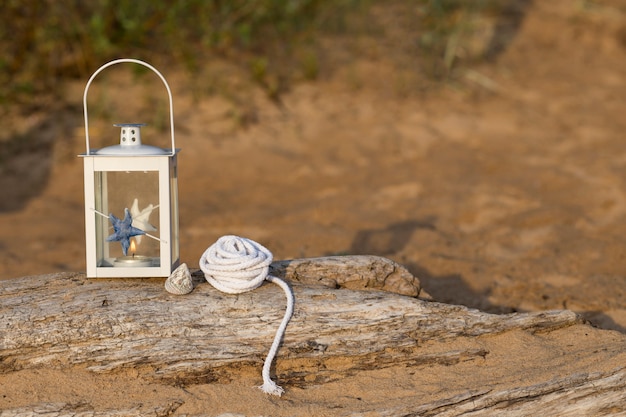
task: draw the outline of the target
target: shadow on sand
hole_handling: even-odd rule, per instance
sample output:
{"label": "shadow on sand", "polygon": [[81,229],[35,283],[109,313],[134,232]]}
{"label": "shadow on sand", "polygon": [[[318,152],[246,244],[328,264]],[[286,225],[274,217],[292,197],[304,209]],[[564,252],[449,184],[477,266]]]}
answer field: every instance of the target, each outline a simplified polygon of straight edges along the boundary
{"label": "shadow on sand", "polygon": [[[468,286],[460,274],[453,274],[440,276],[434,275],[427,269],[415,263],[401,262],[411,273],[420,278],[423,289],[437,301],[452,304],[458,304],[488,312],[501,314],[515,312],[511,307],[501,306],[491,304],[488,298],[489,294],[478,293]],[[410,240],[414,232],[419,229],[436,230],[434,217],[416,220],[410,220],[392,224],[384,228],[361,230],[355,236],[349,250],[351,254],[370,254],[379,256],[390,257],[402,251]]]}

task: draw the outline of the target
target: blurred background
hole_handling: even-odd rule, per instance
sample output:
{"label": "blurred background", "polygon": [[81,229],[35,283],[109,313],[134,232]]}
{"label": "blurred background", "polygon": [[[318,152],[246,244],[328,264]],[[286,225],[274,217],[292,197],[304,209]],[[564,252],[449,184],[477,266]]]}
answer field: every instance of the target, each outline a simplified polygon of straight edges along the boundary
{"label": "blurred background", "polygon": [[[34,94],[64,94],[59,83],[74,79],[85,79],[103,62],[122,56],[136,56],[188,72],[189,77],[206,75],[207,62],[217,58],[228,61],[275,99],[295,82],[327,76],[343,64],[361,58],[393,58],[392,63],[416,78],[450,79],[459,64],[493,59],[506,48],[520,26],[531,0],[478,0],[469,2],[454,0],[426,0],[382,2],[373,0],[340,0],[332,2],[316,0],[186,1],[157,1],[152,3],[104,0],[91,2],[8,1],[4,5],[2,32],[2,100],[21,103],[32,102]],[[220,86],[206,85],[203,93],[219,93]],[[595,7],[595,3],[580,1],[580,8]]]}
{"label": "blurred background", "polygon": [[[436,301],[462,304],[496,313],[568,308],[579,312],[598,326],[626,332],[626,157],[624,142],[626,119],[626,0],[474,0],[324,0],[57,1],[5,0],[0,20],[0,112],[4,126],[0,135],[0,279],[65,271],[85,271],[82,161],[76,156],[85,151],[82,97],[87,79],[101,64],[116,58],[144,59],[162,72],[173,89],[177,147],[181,147],[179,187],[182,261],[196,268],[203,250],[224,234],[238,234],[258,241],[273,251],[276,259],[364,253],[391,257],[419,276],[426,292]],[[113,122],[145,123],[143,143],[166,147],[169,139],[167,95],[155,74],[132,65],[114,67],[99,76],[89,90],[90,135],[96,147],[118,143],[119,133]]]}

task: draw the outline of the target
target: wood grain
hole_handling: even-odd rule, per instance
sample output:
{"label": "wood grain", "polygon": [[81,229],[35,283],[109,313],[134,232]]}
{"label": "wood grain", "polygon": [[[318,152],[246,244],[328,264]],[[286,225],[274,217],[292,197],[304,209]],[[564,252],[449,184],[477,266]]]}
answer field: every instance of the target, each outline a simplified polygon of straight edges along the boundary
{"label": "wood grain", "polygon": [[[189,384],[231,381],[247,369],[260,369],[285,307],[284,294],[279,288],[268,283],[255,291],[238,295],[221,294],[194,273],[196,287],[190,295],[178,296],[167,293],[163,287],[163,279],[108,279],[89,280],[82,274],[64,273],[5,280],[0,292],[0,372],[42,367],[62,369],[80,366],[94,372],[108,372],[129,368],[136,369],[142,378],[169,384]],[[457,340],[515,331],[545,333],[584,322],[572,311],[552,311],[495,315],[460,306],[443,304],[389,292],[336,289],[342,285],[354,288],[392,288],[417,296],[420,281],[396,264],[374,257],[331,258],[325,259],[281,261],[273,264],[273,273],[290,279],[296,298],[296,308],[276,360],[275,375],[281,385],[307,386],[340,379],[364,371],[389,367],[437,364],[453,365],[483,359],[488,352],[476,345],[447,343]],[[568,415],[564,411],[586,415],[608,415],[626,402],[626,370],[617,367],[611,372],[581,373],[507,391],[477,390],[432,403],[410,404],[387,415],[451,416],[464,415],[493,415],[503,407],[513,415]],[[44,415],[54,409],[54,416],[79,415],[71,404],[39,404],[40,414],[33,408],[27,413],[3,411],[0,416],[25,415]],[[117,410],[105,415],[143,415],[131,410]],[[172,410],[172,405],[163,404],[163,410]],[[438,350],[425,348],[438,343]]]}

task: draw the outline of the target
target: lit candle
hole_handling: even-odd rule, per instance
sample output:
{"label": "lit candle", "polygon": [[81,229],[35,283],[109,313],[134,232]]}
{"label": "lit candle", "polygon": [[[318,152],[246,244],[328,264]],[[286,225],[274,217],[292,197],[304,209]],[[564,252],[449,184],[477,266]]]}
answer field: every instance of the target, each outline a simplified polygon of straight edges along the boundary
{"label": "lit candle", "polygon": [[114,262],[114,266],[119,267],[152,267],[152,258],[145,256],[135,254],[136,248],[135,240],[131,238],[129,252],[130,250],[131,255],[116,258]]}

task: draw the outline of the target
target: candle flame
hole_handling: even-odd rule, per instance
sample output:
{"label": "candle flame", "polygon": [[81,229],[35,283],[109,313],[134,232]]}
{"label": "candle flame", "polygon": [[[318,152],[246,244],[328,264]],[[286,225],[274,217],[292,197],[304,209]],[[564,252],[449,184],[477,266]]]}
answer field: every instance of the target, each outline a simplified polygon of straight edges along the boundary
{"label": "candle flame", "polygon": [[130,247],[131,256],[134,256],[136,251],[136,247],[135,240],[131,238]]}

